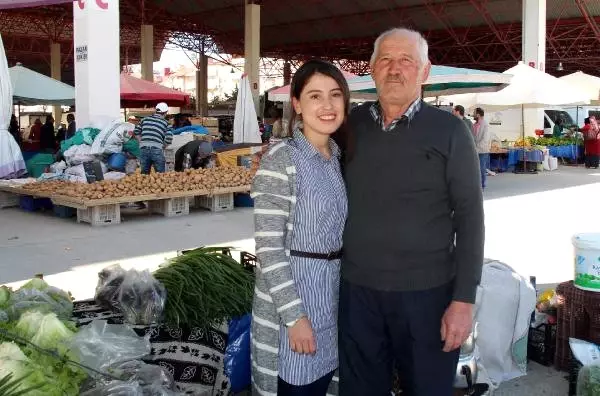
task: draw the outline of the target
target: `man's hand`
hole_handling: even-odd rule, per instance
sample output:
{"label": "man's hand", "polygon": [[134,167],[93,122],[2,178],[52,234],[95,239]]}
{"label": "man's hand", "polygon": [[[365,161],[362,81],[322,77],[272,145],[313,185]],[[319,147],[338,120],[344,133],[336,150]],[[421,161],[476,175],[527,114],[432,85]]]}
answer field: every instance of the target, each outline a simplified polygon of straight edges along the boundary
{"label": "man's hand", "polygon": [[288,337],[292,351],[302,354],[309,354],[314,355],[316,351],[316,343],[312,327],[308,318],[306,317],[301,317],[293,326],[288,328]]}
{"label": "man's hand", "polygon": [[473,311],[473,305],[468,303],[452,301],[445,313],[442,319],[441,332],[442,341],[445,341],[443,352],[449,352],[459,348],[468,337],[472,331]]}

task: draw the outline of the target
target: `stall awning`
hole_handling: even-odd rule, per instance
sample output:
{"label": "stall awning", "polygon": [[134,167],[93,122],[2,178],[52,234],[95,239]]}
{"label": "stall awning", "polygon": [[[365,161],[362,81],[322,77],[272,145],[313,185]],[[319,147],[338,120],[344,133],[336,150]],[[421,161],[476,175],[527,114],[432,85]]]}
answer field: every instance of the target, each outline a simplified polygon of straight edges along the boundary
{"label": "stall awning", "polygon": [[62,82],[24,67],[18,63],[17,65],[9,69],[10,78],[13,86],[13,100],[14,104],[25,105],[74,105],[75,101],[75,88]]}
{"label": "stall awning", "polygon": [[136,78],[124,73],[121,76],[120,88],[121,90],[121,107],[126,108],[136,108],[153,107],[160,102],[164,102],[173,107],[182,107],[190,103],[189,94],[179,91],[148,81]]}

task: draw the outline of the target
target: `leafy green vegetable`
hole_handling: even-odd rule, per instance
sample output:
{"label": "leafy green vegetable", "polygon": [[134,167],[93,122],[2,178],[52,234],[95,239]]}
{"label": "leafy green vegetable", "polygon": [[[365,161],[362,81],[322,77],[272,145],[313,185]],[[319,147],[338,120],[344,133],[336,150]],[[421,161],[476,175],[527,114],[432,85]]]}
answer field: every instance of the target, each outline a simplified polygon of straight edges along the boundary
{"label": "leafy green vegetable", "polygon": [[31,340],[35,336],[39,329],[42,321],[45,315],[37,311],[28,311],[21,315],[19,320],[15,326],[15,329],[19,335],[28,340]]}
{"label": "leafy green vegetable", "polygon": [[36,277],[34,277],[29,281],[22,286],[19,290],[26,289],[34,289],[42,291],[46,290],[49,286],[47,282],[46,283],[43,279]]}
{"label": "leafy green vegetable", "polygon": [[66,327],[64,323],[53,313],[44,315],[39,324],[39,328],[33,337],[31,338],[31,342],[40,347],[53,350],[55,349],[62,355],[68,351],[68,341],[73,337],[74,333]]}
{"label": "leafy green vegetable", "polygon": [[600,365],[592,365],[588,366],[585,366],[580,370],[577,383],[577,396],[596,396],[600,395]]}
{"label": "leafy green vegetable", "polygon": [[154,273],[154,277],[164,285],[167,291],[167,299],[165,309],[166,321],[175,325],[184,324],[199,326],[218,326],[225,320],[251,312],[254,284],[254,277],[252,273],[245,269],[229,255],[222,253],[229,248],[216,247],[214,248],[201,248],[188,252],[169,261]]}
{"label": "leafy green vegetable", "polygon": [[11,289],[5,286],[1,286],[0,289],[0,307],[6,306],[9,302],[11,295]]}
{"label": "leafy green vegetable", "polygon": [[43,385],[41,384],[36,385],[29,388],[19,390],[22,383],[29,375],[20,378],[14,379],[13,374],[9,374],[0,378],[0,395],[5,396],[20,396],[30,394],[34,390],[39,388]]}

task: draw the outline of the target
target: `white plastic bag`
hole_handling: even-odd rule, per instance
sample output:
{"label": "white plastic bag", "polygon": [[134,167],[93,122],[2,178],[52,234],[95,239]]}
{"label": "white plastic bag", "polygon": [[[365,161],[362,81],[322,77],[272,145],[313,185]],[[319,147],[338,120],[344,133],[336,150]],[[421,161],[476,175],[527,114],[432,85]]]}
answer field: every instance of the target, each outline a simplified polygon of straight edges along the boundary
{"label": "white plastic bag", "polygon": [[129,123],[112,122],[107,128],[103,129],[95,139],[91,147],[91,153],[95,155],[118,153],[122,152],[122,145],[132,137],[135,126]]}
{"label": "white plastic bag", "polygon": [[58,174],[62,174],[67,168],[67,163],[66,165],[65,161],[60,161],[50,165],[50,169],[52,173]]}
{"label": "white plastic bag", "polygon": [[67,150],[63,154],[68,164],[72,166],[81,164],[85,162],[92,161],[96,159],[95,155],[91,154],[91,147],[85,144],[81,145],[72,146]]}
{"label": "white plastic bag", "polygon": [[88,367],[98,371],[105,372],[111,367],[117,364],[140,359],[150,354],[151,346],[148,335],[144,337],[139,337],[134,330],[127,326],[113,324],[109,324],[104,320],[94,320],[88,325],[81,327],[78,333],[71,339],[72,351],[78,355],[80,363]]}
{"label": "white plastic bag", "polygon": [[104,179],[107,180],[119,180],[125,177],[126,175],[127,174],[120,172],[112,171],[104,174]]}

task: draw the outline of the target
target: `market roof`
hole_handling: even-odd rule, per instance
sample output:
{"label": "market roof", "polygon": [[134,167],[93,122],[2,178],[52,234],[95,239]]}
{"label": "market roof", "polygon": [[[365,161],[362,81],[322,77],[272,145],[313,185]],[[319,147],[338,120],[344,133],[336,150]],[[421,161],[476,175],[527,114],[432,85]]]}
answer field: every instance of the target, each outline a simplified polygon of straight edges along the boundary
{"label": "market roof", "polygon": [[[363,75],[368,69],[366,61],[370,55],[374,38],[382,31],[393,26],[405,25],[422,31],[430,43],[432,61],[436,64],[500,71],[507,69],[520,60],[522,7],[522,1],[488,0],[381,0],[366,2],[339,0],[305,0],[301,1],[261,0],[261,55],[299,60],[314,56],[335,59],[349,59],[345,69]],[[236,0],[145,0],[145,9],[141,12],[139,0],[121,0],[122,61],[126,58],[132,63],[139,60],[139,27],[143,21],[155,26],[157,58],[169,33],[179,31],[212,35],[223,52],[243,55],[244,21],[244,1]],[[547,70],[556,74],[557,64],[562,61],[565,74],[578,70],[594,74],[600,67],[600,3],[581,0],[547,0]],[[65,56],[69,55],[72,39],[72,4],[4,11],[0,12],[0,30],[8,44],[8,56],[12,61],[19,60],[28,64],[27,53],[33,51],[38,62],[48,51],[47,41],[40,44],[40,37],[53,37],[64,43]]]}

